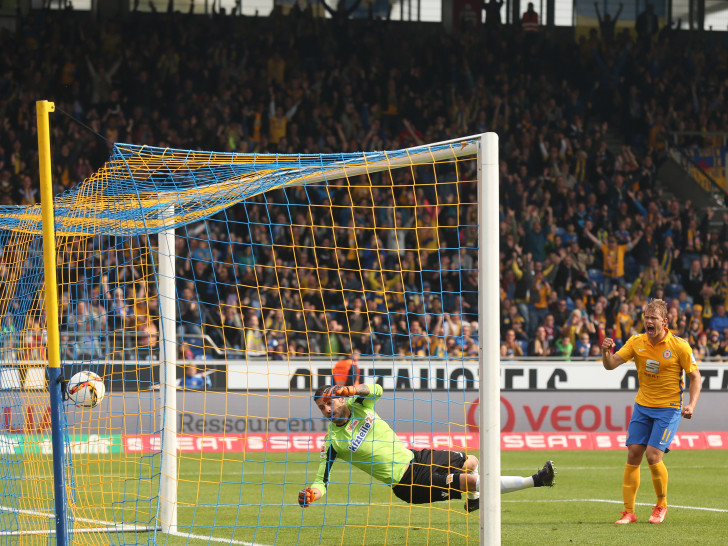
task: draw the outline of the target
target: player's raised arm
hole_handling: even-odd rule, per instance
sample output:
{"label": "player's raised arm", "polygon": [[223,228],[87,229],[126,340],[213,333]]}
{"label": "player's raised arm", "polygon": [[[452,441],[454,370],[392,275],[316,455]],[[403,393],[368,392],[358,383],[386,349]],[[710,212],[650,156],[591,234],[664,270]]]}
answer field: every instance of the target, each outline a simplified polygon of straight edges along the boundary
{"label": "player's raised arm", "polygon": [[370,395],[370,387],[366,384],[361,384],[356,386],[350,386],[334,385],[327,388],[323,391],[322,396],[334,398],[339,397],[365,397]]}
{"label": "player's raised arm", "polygon": [[615,346],[614,339],[606,337],[602,342],[601,346],[602,358],[602,362],[605,369],[610,370],[614,369],[625,362],[617,353],[612,353],[612,350]]}

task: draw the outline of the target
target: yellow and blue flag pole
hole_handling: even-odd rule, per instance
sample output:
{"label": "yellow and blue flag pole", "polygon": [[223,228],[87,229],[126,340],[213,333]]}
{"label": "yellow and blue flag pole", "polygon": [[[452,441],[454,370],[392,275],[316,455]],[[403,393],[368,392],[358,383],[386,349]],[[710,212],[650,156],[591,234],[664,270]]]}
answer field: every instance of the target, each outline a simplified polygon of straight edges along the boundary
{"label": "yellow and blue flag pole", "polygon": [[66,546],[68,542],[68,515],[66,489],[63,414],[62,372],[60,352],[56,267],[56,256],[54,210],[51,169],[49,114],[55,111],[55,104],[44,100],[36,102],[39,155],[44,266],[47,343],[48,364],[47,369],[49,384],[54,480],[56,543],[60,546]]}

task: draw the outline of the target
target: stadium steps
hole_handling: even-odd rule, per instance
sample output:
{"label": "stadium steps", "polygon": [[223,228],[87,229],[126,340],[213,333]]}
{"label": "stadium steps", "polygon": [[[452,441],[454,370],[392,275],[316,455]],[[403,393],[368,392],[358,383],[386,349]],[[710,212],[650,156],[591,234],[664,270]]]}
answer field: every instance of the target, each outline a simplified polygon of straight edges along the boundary
{"label": "stadium steps", "polygon": [[[708,207],[713,207],[716,213],[712,218],[711,231],[720,231],[723,221],[722,217],[724,212],[728,212],[728,196],[724,196],[722,202],[717,200],[696,183],[679,164],[663,151],[661,156],[656,163],[657,169],[655,181],[657,189],[662,190],[664,201],[676,196],[680,201],[692,200],[695,210],[702,210]],[[615,155],[619,154],[621,147],[624,143],[624,139],[617,127],[610,124],[604,136],[609,150]]]}
{"label": "stadium steps", "polygon": [[716,212],[711,222],[711,229],[719,230],[722,225],[722,214],[728,210],[724,203],[717,202],[711,195],[698,185],[676,161],[668,156],[658,165],[657,173],[658,187],[662,189],[664,195],[671,194],[682,201],[691,200],[696,210],[701,210],[711,206]]}

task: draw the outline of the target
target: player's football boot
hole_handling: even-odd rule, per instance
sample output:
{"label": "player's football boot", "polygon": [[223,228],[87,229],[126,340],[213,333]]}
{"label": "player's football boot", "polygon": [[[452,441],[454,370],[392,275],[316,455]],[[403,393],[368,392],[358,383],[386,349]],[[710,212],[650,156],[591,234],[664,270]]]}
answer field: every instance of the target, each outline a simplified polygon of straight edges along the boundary
{"label": "player's football boot", "polygon": [[468,513],[479,510],[479,498],[474,498],[476,499],[467,499],[466,503],[465,504],[465,509]]}
{"label": "player's football boot", "polygon": [[554,467],[552,461],[548,460],[545,464],[537,473],[533,475],[534,483],[534,487],[540,487],[545,486],[550,487],[554,486],[554,479],[556,472]]}
{"label": "player's football boot", "polygon": [[622,517],[615,522],[615,524],[624,525],[631,523],[633,523],[637,521],[636,515],[634,513],[623,511],[622,513]]}
{"label": "player's football boot", "polygon": [[656,524],[662,523],[666,515],[667,511],[667,506],[655,506],[649,519],[649,523]]}

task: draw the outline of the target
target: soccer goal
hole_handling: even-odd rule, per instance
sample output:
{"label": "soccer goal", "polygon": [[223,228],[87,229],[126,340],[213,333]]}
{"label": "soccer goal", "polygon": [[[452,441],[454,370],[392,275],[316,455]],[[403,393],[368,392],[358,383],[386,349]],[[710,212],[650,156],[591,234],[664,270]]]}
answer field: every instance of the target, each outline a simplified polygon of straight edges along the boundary
{"label": "soccer goal", "polygon": [[[497,138],[491,134],[397,150],[339,154],[266,155],[207,152],[116,144],[105,166],[70,191],[56,197],[45,215],[40,206],[0,209],[0,265],[3,281],[0,302],[0,393],[4,423],[0,436],[0,543],[180,544],[459,543],[495,542],[500,527],[499,473],[498,322],[498,183]],[[334,366],[350,359],[357,381],[381,384],[385,391],[375,408],[409,448],[449,448],[481,456],[482,512],[466,513],[458,501],[409,506],[396,498],[390,488],[344,462],[333,464],[326,498],[304,510],[297,504],[298,491],[314,480],[327,424],[310,397],[319,386],[331,383]],[[96,407],[79,407],[63,396],[58,377],[67,379],[83,370],[101,375],[107,393]]]}

